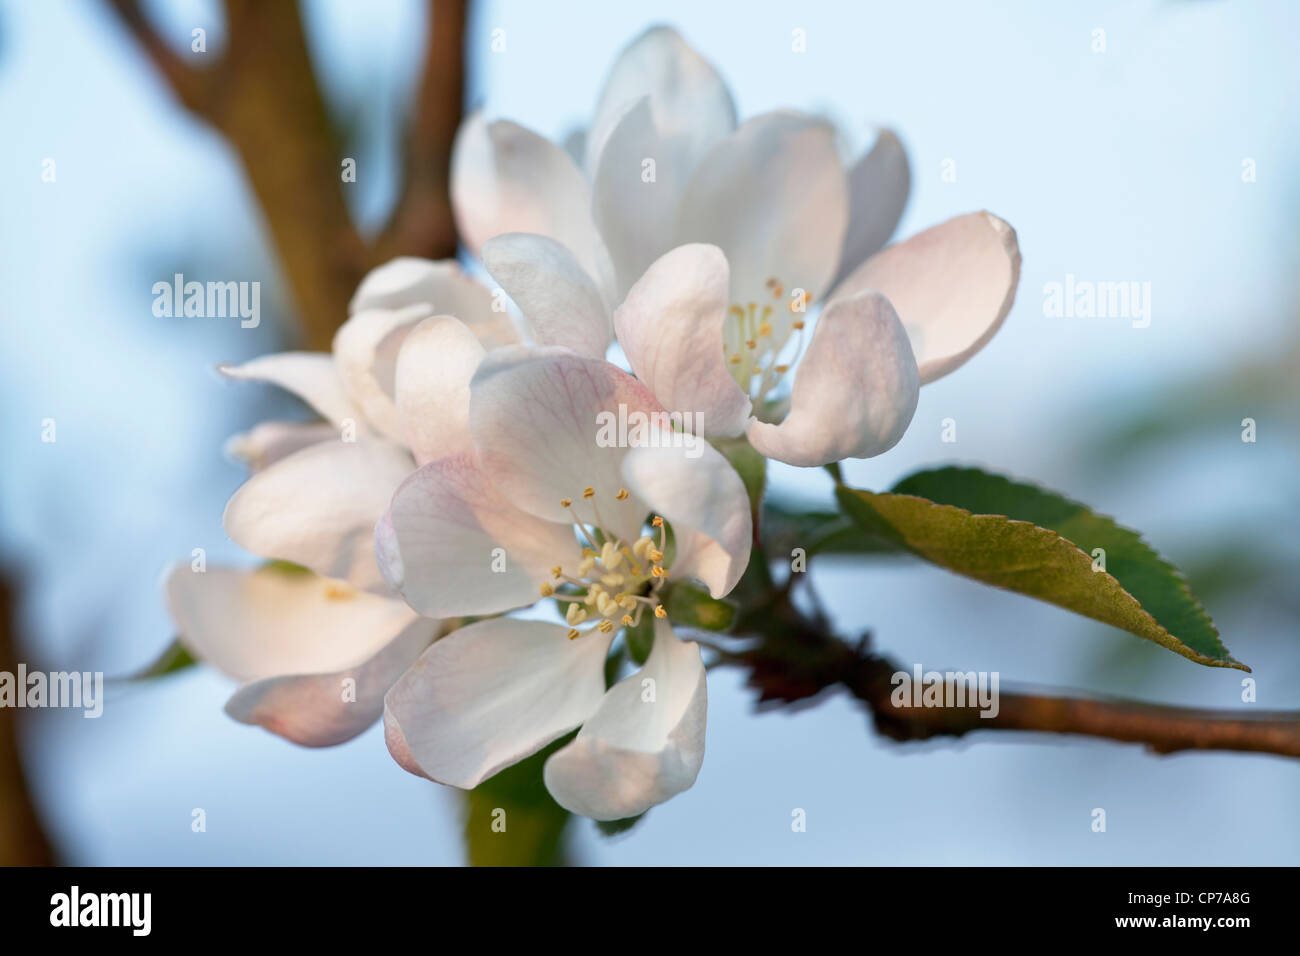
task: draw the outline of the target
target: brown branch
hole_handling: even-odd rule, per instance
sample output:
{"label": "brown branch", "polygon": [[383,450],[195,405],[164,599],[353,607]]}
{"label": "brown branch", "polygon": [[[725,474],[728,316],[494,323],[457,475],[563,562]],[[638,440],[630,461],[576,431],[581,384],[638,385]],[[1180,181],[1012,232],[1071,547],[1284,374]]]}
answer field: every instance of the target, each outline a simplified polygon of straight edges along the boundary
{"label": "brown branch", "polygon": [[984,718],[977,707],[896,707],[891,698],[894,691],[893,674],[906,670],[890,659],[870,653],[868,637],[854,647],[833,636],[825,618],[817,612],[805,616],[790,602],[788,585],[767,588],[767,596],[743,613],[737,631],[756,640],[755,646],[740,652],[721,651],[721,663],[743,666],[750,671],[748,683],[760,692],[760,703],[794,703],[808,699],[830,687],[843,686],[869,710],[878,733],[897,741],[916,741],[945,736],[956,737],[983,731],[1013,731],[1075,735],[1143,745],[1160,754],[1192,750],[1223,750],[1300,757],[1300,711],[1274,711],[1247,713],[1237,710],[1183,708],[1135,701],[1054,695],[1014,690],[999,692],[997,716]]}
{"label": "brown branch", "polygon": [[[53,865],[53,853],[30,797],[26,784],[17,743],[17,723],[20,711],[11,707],[0,707],[0,865],[15,866]],[[18,661],[16,630],[17,609],[13,591],[8,580],[0,578],[0,672],[16,673]]]}
{"label": "brown branch", "polygon": [[181,58],[154,32],[134,0],[108,0],[186,108],[221,131],[237,151],[267,223],[293,296],[308,347],[326,349],[346,315],[347,302],[367,269],[398,254],[444,257],[455,254],[456,237],[448,193],[451,144],[462,113],[464,0],[431,0],[428,52],[415,112],[407,138],[406,178],[391,225],[369,249],[352,222],[343,193],[342,146],[332,125],[311,64],[297,3],[290,0],[226,0],[227,52],[204,70],[192,65],[210,53]]}
{"label": "brown branch", "polygon": [[404,185],[389,223],[375,244],[380,261],[398,254],[417,255],[437,259],[456,255],[457,238],[450,200],[450,165],[452,144],[463,114],[464,84],[464,37],[467,9],[466,0],[430,0],[427,18],[425,59],[413,117],[408,127],[404,153]]}

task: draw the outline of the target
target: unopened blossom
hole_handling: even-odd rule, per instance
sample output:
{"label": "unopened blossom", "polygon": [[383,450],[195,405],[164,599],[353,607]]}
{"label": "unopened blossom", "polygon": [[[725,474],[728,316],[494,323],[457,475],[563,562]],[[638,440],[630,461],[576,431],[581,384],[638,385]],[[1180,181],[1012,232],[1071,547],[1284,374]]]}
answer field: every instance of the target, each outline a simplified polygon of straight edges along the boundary
{"label": "unopened blossom", "polygon": [[452,195],[461,232],[493,277],[521,308],[537,341],[602,356],[615,333],[634,370],[669,409],[704,411],[711,436],[745,434],[767,456],[801,466],[879,454],[897,444],[915,412],[918,386],[956,368],[990,339],[1008,313],[1018,280],[1019,252],[1011,226],[987,212],[958,217],[881,252],[898,223],[911,185],[906,156],[895,134],[883,129],[869,152],[846,167],[834,126],[819,117],[787,109],[762,114],[737,125],[732,97],[713,67],[670,28],[657,27],[632,42],[612,68],[575,160],[559,146],[512,122],[470,117],[458,136],[453,164]]}
{"label": "unopened blossom", "polygon": [[441,453],[438,430],[442,406],[463,404],[463,398],[446,396],[447,383],[398,357],[406,341],[418,341],[417,327],[453,310],[479,350],[511,340],[514,336],[503,313],[492,311],[490,292],[463,275],[454,263],[398,259],[369,273],[351,302],[351,316],[336,335],[332,353],[293,352],[270,355],[222,371],[231,378],[272,382],[300,396],[325,422],[264,422],[226,447],[250,466],[251,476],[226,505],[225,528],[232,539],[261,558],[290,562],[307,570],[174,567],[165,581],[169,606],[183,641],[196,655],[245,683],[226,705],[230,715],[304,744],[327,746],[355,736],[379,718],[385,692],[443,628],[441,622],[420,617],[387,588],[374,562],[372,534],[396,487],[423,461]]}
{"label": "unopened blossom", "polygon": [[[461,452],[427,463],[400,487],[376,532],[376,552],[387,579],[420,613],[433,617],[498,614],[551,598],[564,608],[566,624],[498,617],[458,629],[432,645],[386,696],[385,722],[390,751],[407,770],[467,789],[581,726],[578,736],[550,757],[543,768],[546,785],[562,807],[600,820],[631,817],[691,786],[703,760],[706,703],[705,676],[697,645],[679,640],[666,617],[660,595],[667,580],[698,578],[716,598],[732,590],[748,562],[752,530],[745,487],[726,459],[702,440],[651,424],[650,438],[634,447],[607,446],[596,440],[601,413],[622,411],[662,422],[663,409],[643,384],[608,362],[557,348],[496,349],[471,369],[447,370],[457,380],[472,376]],[[649,616],[655,621],[653,649],[642,670],[606,690],[604,672],[607,651],[620,628],[638,625]],[[465,334],[448,322],[440,333],[449,341]],[[454,350],[430,345],[434,354],[446,356]]]}

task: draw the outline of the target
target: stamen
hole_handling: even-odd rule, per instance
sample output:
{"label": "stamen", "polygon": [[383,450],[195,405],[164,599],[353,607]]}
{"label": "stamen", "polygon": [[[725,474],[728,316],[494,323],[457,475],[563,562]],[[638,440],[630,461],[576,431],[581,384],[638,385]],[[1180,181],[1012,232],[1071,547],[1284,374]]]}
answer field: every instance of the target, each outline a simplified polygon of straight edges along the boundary
{"label": "stamen", "polygon": [[553,586],[548,582],[542,582],[539,589],[542,597],[551,597],[555,592]]}
{"label": "stamen", "polygon": [[622,501],[627,499],[629,496],[629,492],[625,488],[621,488],[616,495],[616,500]]}
{"label": "stamen", "polygon": [[583,489],[583,499],[591,499],[595,495],[595,491],[593,487],[588,486]]}
{"label": "stamen", "polygon": [[667,617],[667,613],[662,604],[655,605],[654,613],[656,617],[662,619]]}
{"label": "stamen", "polygon": [[578,629],[574,628],[569,631],[567,635],[569,640],[574,640],[581,636],[581,633]]}
{"label": "stamen", "polygon": [[607,619],[602,621],[597,625],[597,629],[604,633],[610,633],[614,628],[614,623]]}
{"label": "stamen", "polygon": [[561,499],[561,503],[562,507],[567,508],[571,507],[572,502],[570,498],[565,497]]}
{"label": "stamen", "polygon": [[587,609],[578,604],[570,604],[566,612],[566,621],[571,625],[576,625],[581,623],[587,618],[588,614]]}

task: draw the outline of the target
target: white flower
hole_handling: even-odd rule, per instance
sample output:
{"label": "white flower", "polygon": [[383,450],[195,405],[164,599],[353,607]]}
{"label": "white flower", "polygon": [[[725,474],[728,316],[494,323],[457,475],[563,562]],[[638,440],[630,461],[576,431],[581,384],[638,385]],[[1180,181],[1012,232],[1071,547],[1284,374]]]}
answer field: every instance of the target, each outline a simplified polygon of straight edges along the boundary
{"label": "white flower", "polygon": [[[395,490],[419,463],[441,453],[442,406],[463,404],[454,384],[417,366],[423,326],[455,321],[481,355],[484,347],[469,329],[471,325],[489,346],[513,339],[507,318],[491,309],[490,292],[461,274],[455,263],[398,259],[368,274],[350,305],[351,316],[335,337],[333,355],[301,352],[265,356],[221,371],[233,378],[272,382],[297,394],[326,419],[324,423],[265,422],[227,446],[248,463],[253,476],[231,497],[224,519],[229,537],[256,555],[298,564],[316,573],[293,573],[273,567],[252,571],[226,567],[195,570],[182,564],[169,572],[166,584],[169,606],[184,643],[200,657],[245,683],[226,706],[230,715],[308,745],[329,745],[355,736],[380,717],[384,693],[443,628],[439,621],[421,618],[386,587],[373,559],[373,529]],[[435,315],[453,311],[470,324]]]}
{"label": "white flower", "polygon": [[[523,311],[537,341],[603,357],[615,330],[633,369],[673,411],[703,410],[712,435],[748,433],[753,445],[767,456],[804,466],[879,454],[898,442],[915,412],[918,386],[955,369],[988,341],[1009,311],[1018,279],[1019,253],[1012,228],[987,212],[961,216],[881,252],[901,216],[910,182],[906,156],[895,134],[883,129],[872,149],[846,170],[839,156],[835,129],[821,118],[786,110],[755,116],[738,127],[730,94],[713,68],[669,28],[651,28],[624,51],[610,73],[581,150],[583,170],[562,148],[514,123],[472,117],[461,127],[453,159],[452,196],[462,237]],[[799,375],[788,381],[797,357],[806,350]],[[721,257],[694,244],[716,245]]]}
{"label": "white flower", "polygon": [[[634,816],[693,784],[703,758],[706,700],[704,672],[697,645],[680,641],[663,615],[658,596],[667,578],[698,577],[716,598],[731,591],[748,562],[752,531],[746,489],[725,458],[708,444],[686,445],[679,434],[653,426],[636,447],[607,447],[597,442],[598,422],[604,412],[663,413],[645,386],[610,363],[557,348],[510,347],[489,353],[473,373],[461,452],[428,463],[401,485],[376,532],[376,552],[386,577],[420,613],[435,617],[499,613],[554,596],[567,610],[568,625],[503,617],[471,624],[434,643],[387,694],[385,721],[390,750],[403,767],[444,783],[467,789],[580,726],[578,737],[547,759],[545,781],[556,801],[574,812],[604,820]],[[642,670],[606,691],[603,673],[608,649],[618,628],[640,622],[644,614],[655,617],[654,649]],[[672,527],[675,547],[669,548],[664,521]]]}

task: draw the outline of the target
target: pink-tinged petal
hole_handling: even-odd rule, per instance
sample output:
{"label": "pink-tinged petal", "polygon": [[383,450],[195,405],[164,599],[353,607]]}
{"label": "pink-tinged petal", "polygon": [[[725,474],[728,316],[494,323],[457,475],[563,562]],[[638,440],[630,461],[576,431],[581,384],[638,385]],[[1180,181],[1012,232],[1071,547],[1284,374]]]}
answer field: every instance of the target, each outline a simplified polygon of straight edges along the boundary
{"label": "pink-tinged petal", "polygon": [[657,157],[659,168],[670,167],[676,176],[686,178],[708,149],[735,129],[736,111],[729,91],[714,67],[670,27],[656,26],[645,31],[623,49],[605,81],[585,140],[586,168],[594,178],[611,134],[632,106],[647,96],[662,147]]}
{"label": "pink-tinged petal", "polygon": [[481,473],[472,455],[459,455],[430,462],[405,480],[393,495],[392,506],[375,528],[375,554],[385,579],[415,609],[430,617],[490,614],[536,603],[541,582],[551,579],[550,569],[559,563],[573,574],[581,554],[571,526],[549,522],[515,508]]}
{"label": "pink-tinged petal", "polygon": [[349,315],[371,310],[395,311],[414,306],[423,306],[427,315],[452,315],[467,325],[486,348],[518,342],[518,337],[507,314],[494,308],[490,289],[465,274],[454,260],[431,260],[408,257],[399,257],[372,270],[361,283],[349,306]]}
{"label": "pink-tinged petal", "polygon": [[879,252],[860,266],[834,291],[832,298],[843,298],[871,288],[888,297],[906,329],[919,365],[921,384],[929,383],[961,366],[993,337],[1013,305],[1020,272],[1021,257],[1014,228],[989,212],[976,212],[951,219]]}
{"label": "pink-tinged petal", "polygon": [[372,428],[393,441],[402,442],[395,401],[397,357],[406,338],[419,322],[431,315],[427,305],[417,304],[394,310],[368,310],[354,314],[337,330],[333,343],[333,356],[338,375],[352,405],[358,409]]}
{"label": "pink-tinged petal", "polygon": [[486,122],[478,112],[463,122],[453,147],[451,193],[458,228],[465,244],[477,256],[488,239],[506,233],[533,233],[551,237],[566,246],[602,290],[613,291],[613,266],[591,215],[591,195],[585,177],[562,148],[526,128],[507,121]]}
{"label": "pink-tinged petal", "polygon": [[373,528],[386,509],[395,489],[415,466],[409,454],[402,448],[375,438],[352,442],[335,441],[310,446],[253,475],[231,498],[225,509],[224,526],[231,539],[256,555],[300,564],[324,576],[345,579],[361,588],[384,590],[384,584],[373,555]]}
{"label": "pink-tinged petal", "polygon": [[[330,355],[324,353],[288,352],[263,356],[238,366],[224,365],[218,367],[218,371],[226,377],[239,380],[264,382],[276,385],[298,396],[328,421],[340,427],[349,420],[356,420],[357,414],[348,398]],[[364,422],[358,429],[364,431]]]}
{"label": "pink-tinged petal", "polygon": [[698,433],[708,436],[734,436],[744,430],[752,404],[726,368],[723,351],[723,326],[728,312],[729,274],[726,258],[716,246],[695,244],[678,247],[659,258],[632,288],[614,316],[618,339],[635,374],[653,391],[663,408],[676,412],[692,412]]}
{"label": "pink-tinged petal", "polygon": [[643,669],[609,688],[595,713],[586,720],[575,739],[552,755],[544,766],[544,783],[557,802],[571,812],[603,821],[634,817],[693,786],[704,758],[708,686],[697,643],[680,641],[665,621],[656,621],[654,647]]}
{"label": "pink-tinged petal", "polygon": [[385,709],[386,736],[399,763],[443,784],[469,789],[574,729],[596,709],[604,693],[604,662],[612,637],[593,630],[571,641],[566,627],[544,622],[499,618],[468,625],[435,642],[388,692]]}
{"label": "pink-tinged petal", "polygon": [[490,274],[518,305],[536,340],[541,345],[566,347],[579,354],[602,359],[610,342],[610,319],[608,309],[595,282],[579,264],[570,251],[558,241],[542,235],[514,233],[494,237],[485,243],[482,250],[484,264]]}
{"label": "pink-tinged petal", "polygon": [[358,665],[325,674],[294,674],[261,679],[242,686],[228,701],[224,710],[240,723],[260,726],[297,744],[312,747],[336,746],[360,734],[382,717],[386,692],[418,658],[438,634],[440,623],[431,619],[417,618],[380,650]]}
{"label": "pink-tinged petal", "polygon": [[224,450],[227,455],[244,463],[251,472],[261,471],[270,465],[308,446],[340,438],[336,425],[325,422],[268,421],[259,424],[247,432],[234,435],[225,443]]}
{"label": "pink-tinged petal", "polygon": [[714,598],[721,598],[737,584],[749,561],[753,531],[749,500],[742,480],[724,456],[702,439],[679,444],[680,435],[658,433],[659,445],[631,448],[624,461],[623,470],[628,489],[672,525],[676,542],[676,557],[670,569],[673,578],[696,577],[705,582]]}
{"label": "pink-tinged petal", "polygon": [[169,609],[183,644],[199,658],[243,682],[290,674],[328,674],[363,664],[383,649],[418,619],[403,602],[358,590],[345,582],[271,567],[251,571],[225,567],[209,567],[201,573],[182,563],[169,570],[165,584]]}
{"label": "pink-tinged petal", "polygon": [[399,428],[403,441],[420,465],[442,457],[472,452],[473,446],[468,426],[469,384],[485,353],[484,347],[464,323],[452,316],[438,316],[421,321],[405,338],[398,355],[395,376],[395,403]]}
{"label": "pink-tinged petal", "polygon": [[[513,347],[488,353],[471,385],[470,425],[482,468],[494,485],[517,507],[551,521],[566,523],[576,518],[591,523],[598,509],[603,527],[626,541],[637,537],[648,508],[634,495],[620,501],[617,497],[624,484],[620,465],[627,450],[618,433],[618,420],[631,421],[631,415],[663,411],[645,385],[606,361],[583,357],[562,349]],[[582,496],[586,487],[594,489],[591,500]],[[573,502],[569,509],[561,503],[566,498]]]}
{"label": "pink-tinged petal", "polygon": [[[676,242],[709,242],[723,249],[731,270],[731,301],[737,305],[752,302],[785,306],[797,288],[818,301],[835,273],[848,221],[848,189],[846,176],[836,148],[834,128],[821,119],[789,110],[754,116],[711,150],[696,170],[681,202]],[[789,308],[775,308],[774,320],[789,318]],[[775,294],[769,280],[779,282],[781,294]]]}
{"label": "pink-tinged petal", "polygon": [[889,301],[878,293],[868,292],[831,302],[819,318],[808,350],[797,369],[788,413],[780,425],[754,421],[748,430],[749,441],[761,454],[798,466],[818,466],[843,459],[873,457],[893,447],[902,437],[915,412],[919,386],[917,367],[907,336]]}
{"label": "pink-tinged petal", "polygon": [[838,273],[832,287],[870,256],[879,251],[894,233],[906,205],[910,190],[910,171],[906,151],[895,133],[889,129],[881,129],[873,146],[849,171],[849,222],[843,245]]}

